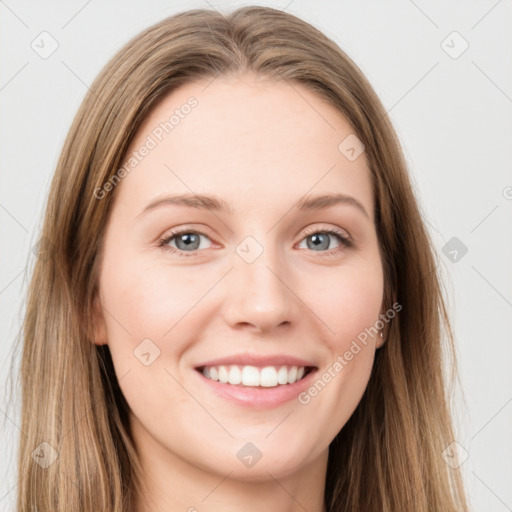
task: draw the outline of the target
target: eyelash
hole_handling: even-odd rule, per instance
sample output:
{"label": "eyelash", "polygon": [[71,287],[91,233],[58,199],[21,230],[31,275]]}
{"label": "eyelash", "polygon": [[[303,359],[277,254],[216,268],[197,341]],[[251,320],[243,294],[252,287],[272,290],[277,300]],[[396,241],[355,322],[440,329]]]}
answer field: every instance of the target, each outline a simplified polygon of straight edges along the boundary
{"label": "eyelash", "polygon": [[[354,247],[351,238],[347,237],[343,232],[335,229],[324,230],[316,228],[311,228],[304,233],[304,236],[301,241],[313,234],[319,233],[336,236],[339,240],[341,245],[339,247],[325,251],[319,251],[322,253],[322,257],[334,257],[338,255],[338,252],[344,249]],[[198,250],[190,251],[182,251],[167,245],[171,240],[183,234],[197,234],[210,238],[207,234],[197,230],[191,229],[181,229],[170,232],[166,237],[159,240],[158,246],[162,248],[165,251],[185,256],[186,257],[194,256]]]}

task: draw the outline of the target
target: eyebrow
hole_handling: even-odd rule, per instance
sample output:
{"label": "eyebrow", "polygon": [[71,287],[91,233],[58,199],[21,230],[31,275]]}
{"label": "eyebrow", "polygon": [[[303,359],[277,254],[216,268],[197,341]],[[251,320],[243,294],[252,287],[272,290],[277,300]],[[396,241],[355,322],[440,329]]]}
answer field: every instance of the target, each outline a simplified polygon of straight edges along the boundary
{"label": "eyebrow", "polygon": [[[192,194],[183,194],[179,195],[171,195],[155,199],[148,204],[137,216],[138,217],[147,212],[163,205],[176,205],[209,210],[234,214],[234,211],[230,205],[222,199],[214,195]],[[311,197],[305,197],[301,198],[292,205],[292,209],[297,209],[300,211],[307,211],[324,209],[337,204],[345,204],[355,207],[370,220],[370,216],[360,201],[353,197],[345,194],[328,194]]]}

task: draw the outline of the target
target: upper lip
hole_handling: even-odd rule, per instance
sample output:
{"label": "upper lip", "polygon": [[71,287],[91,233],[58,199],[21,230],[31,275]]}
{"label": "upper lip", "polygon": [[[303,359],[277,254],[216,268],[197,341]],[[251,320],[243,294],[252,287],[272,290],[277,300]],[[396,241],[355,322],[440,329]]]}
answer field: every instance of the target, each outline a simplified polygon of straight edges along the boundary
{"label": "upper lip", "polygon": [[212,360],[206,361],[196,366],[196,369],[206,367],[233,365],[247,366],[247,365],[260,367],[269,366],[286,366],[309,367],[315,367],[314,363],[310,361],[292,356],[282,354],[270,355],[237,354]]}

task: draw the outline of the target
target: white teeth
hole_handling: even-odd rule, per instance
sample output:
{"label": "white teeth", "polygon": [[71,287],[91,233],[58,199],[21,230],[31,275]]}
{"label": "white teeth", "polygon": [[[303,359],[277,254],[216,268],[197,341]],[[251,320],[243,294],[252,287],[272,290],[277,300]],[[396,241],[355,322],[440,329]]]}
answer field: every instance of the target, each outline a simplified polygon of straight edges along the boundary
{"label": "white teeth", "polygon": [[242,372],[242,384],[245,386],[260,386],[260,376],[259,372],[257,368],[253,366],[244,366]]}
{"label": "white teeth", "polygon": [[203,368],[203,376],[222,383],[228,383],[232,385],[239,385],[255,387],[274,387],[280,385],[292,384],[302,379],[305,373],[305,367],[289,366],[291,367],[283,366],[278,367],[270,366],[260,368],[253,366],[249,366],[227,365],[229,366],[209,367]]}
{"label": "white teeth", "polygon": [[277,386],[278,382],[277,381],[277,372],[275,367],[266,367],[261,370],[260,375],[260,385],[264,387],[270,387]]}
{"label": "white teeth", "polygon": [[290,384],[296,382],[297,378],[297,368],[298,367],[294,366],[289,370],[288,375],[288,383]]}
{"label": "white teeth", "polygon": [[287,384],[288,382],[288,371],[286,367],[287,366],[282,366],[277,373],[277,382],[280,384]]}
{"label": "white teeth", "polygon": [[219,381],[222,383],[227,383],[229,379],[228,371],[227,371],[225,366],[220,366],[219,369]]}
{"label": "white teeth", "polygon": [[229,384],[236,385],[240,384],[242,381],[242,374],[240,370],[237,366],[232,366],[229,371],[229,381],[228,379]]}

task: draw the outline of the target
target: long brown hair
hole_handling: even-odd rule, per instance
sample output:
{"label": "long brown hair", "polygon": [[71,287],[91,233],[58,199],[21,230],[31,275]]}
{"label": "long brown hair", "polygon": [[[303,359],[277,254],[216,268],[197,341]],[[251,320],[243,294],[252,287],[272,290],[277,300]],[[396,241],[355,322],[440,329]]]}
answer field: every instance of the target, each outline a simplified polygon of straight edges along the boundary
{"label": "long brown hair", "polygon": [[180,85],[198,79],[250,72],[275,80],[285,80],[305,86],[335,106],[351,125],[358,138],[362,141],[371,173],[375,203],[375,225],[384,264],[386,309],[396,300],[404,309],[390,324],[386,342],[376,354],[372,376],[357,409],[329,447],[325,500],[328,511],[421,512],[460,512],[467,507],[460,473],[446,464],[441,453],[454,440],[447,387],[442,369],[447,355],[455,362],[454,344],[433,246],[421,215],[395,131],[379,99],[358,67],[336,44],[311,25],[290,14],[269,7],[243,7],[227,15],[204,9],[187,11],[160,21],[134,38],[109,61],[91,86],[68,133],[51,186],[41,237],[41,250],[33,270],[22,334],[23,342],[21,369],[23,436],[20,441],[18,512],[131,511],[135,493],[143,493],[140,465],[127,422],[128,407],[120,390],[107,346],[93,345],[94,300],[98,287],[98,264],[104,230],[116,194],[114,189],[99,200],[97,192],[121,168],[128,147],[143,120],[161,98]]}

